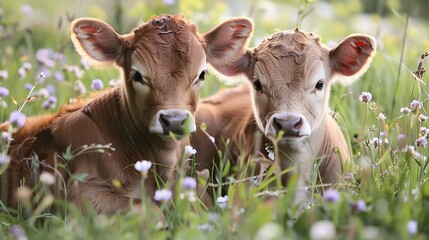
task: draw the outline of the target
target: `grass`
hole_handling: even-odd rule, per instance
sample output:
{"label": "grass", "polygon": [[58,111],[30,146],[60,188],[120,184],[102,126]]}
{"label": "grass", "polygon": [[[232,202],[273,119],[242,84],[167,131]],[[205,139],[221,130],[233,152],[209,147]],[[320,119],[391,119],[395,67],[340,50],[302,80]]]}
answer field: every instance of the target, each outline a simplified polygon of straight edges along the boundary
{"label": "grass", "polygon": [[[325,2],[301,1],[284,4],[274,1],[252,1],[247,6],[233,7],[234,15],[245,15],[254,18],[256,29],[252,47],[262,38],[280,29],[291,29],[298,25],[306,31],[314,31],[323,37],[325,44],[330,40],[339,41],[347,35],[359,31],[369,18],[373,27],[381,30],[364,32],[376,36],[379,43],[378,52],[368,72],[355,85],[345,86],[338,84],[332,88],[331,106],[352,150],[352,159],[355,166],[352,177],[339,183],[332,198],[315,195],[312,207],[300,214],[291,204],[294,191],[293,181],[286,187],[267,187],[274,178],[266,177],[258,185],[250,184],[251,180],[238,173],[225,180],[228,199],[225,205],[221,200],[210,209],[197,202],[190,201],[177,194],[164,206],[166,221],[162,228],[155,219],[159,218],[146,207],[133,207],[131,211],[110,217],[95,214],[90,208],[85,216],[73,206],[64,202],[42,185],[39,186],[40,200],[45,204],[33,211],[23,207],[14,212],[0,204],[0,235],[2,239],[228,239],[308,239],[315,232],[320,237],[323,230],[335,229],[335,239],[425,239],[429,232],[428,148],[422,141],[427,138],[428,123],[420,114],[426,115],[428,74],[420,74],[428,61],[424,53],[429,50],[428,21],[416,19],[391,2],[385,4],[392,12],[381,18],[379,14],[359,15],[363,4],[355,1],[331,1],[333,19],[321,17],[317,7]],[[196,0],[184,0],[169,6],[157,1],[134,2],[130,1],[107,4],[73,3],[64,4],[55,2],[31,1],[33,12],[27,15],[21,14],[20,9],[26,2],[19,0],[2,2],[0,40],[0,71],[7,70],[9,77],[0,80],[0,85],[6,87],[10,93],[0,99],[0,120],[7,120],[11,111],[25,105],[22,111],[28,116],[54,112],[63,104],[83,93],[82,83],[89,93],[92,79],[102,79],[106,88],[117,75],[114,70],[102,71],[91,69],[85,70],[68,39],[68,17],[86,8],[85,16],[101,17],[126,32],[137,22],[154,14],[183,12],[199,26],[201,32],[208,30],[228,14],[225,1],[207,3]],[[207,79],[201,96],[209,96],[223,86],[212,76]],[[62,59],[50,69],[40,63],[40,49],[46,49],[48,61],[62,53]],[[30,89],[24,89],[25,83],[34,86],[41,70],[48,76],[38,83],[31,95],[31,100],[26,102]],[[399,112],[402,107],[409,107],[414,99],[424,104],[406,114]],[[358,100],[361,92],[371,92],[373,97],[370,103],[364,104]],[[54,96],[57,102],[46,109],[42,106],[49,96]],[[19,71],[27,61],[33,68],[25,70],[25,76],[21,77]],[[225,176],[231,166],[226,162],[218,171]],[[123,14],[109,20],[107,13],[115,11]],[[54,214],[49,213],[52,206],[59,210]],[[1,152],[5,153],[7,146],[3,143]],[[224,195],[216,192],[215,199]],[[74,88],[79,81],[81,88]],[[390,26],[389,32],[382,31]]]}

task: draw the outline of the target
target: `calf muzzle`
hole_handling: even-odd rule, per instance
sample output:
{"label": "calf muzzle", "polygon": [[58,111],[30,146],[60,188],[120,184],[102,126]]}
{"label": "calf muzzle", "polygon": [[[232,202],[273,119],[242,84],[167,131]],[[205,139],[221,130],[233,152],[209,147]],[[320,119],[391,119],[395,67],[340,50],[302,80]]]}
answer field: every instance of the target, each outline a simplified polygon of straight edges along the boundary
{"label": "calf muzzle", "polygon": [[180,137],[186,134],[191,133],[196,131],[195,121],[190,111],[181,109],[169,109],[165,110],[160,110],[155,116],[152,122],[150,129],[151,132],[160,135],[169,136],[170,132],[174,134],[178,137]]}
{"label": "calf muzzle", "polygon": [[265,135],[277,136],[281,130],[283,133],[283,138],[289,138],[302,137],[309,136],[311,132],[310,125],[306,119],[303,115],[298,113],[293,113],[282,112],[273,114],[268,123],[266,128]]}

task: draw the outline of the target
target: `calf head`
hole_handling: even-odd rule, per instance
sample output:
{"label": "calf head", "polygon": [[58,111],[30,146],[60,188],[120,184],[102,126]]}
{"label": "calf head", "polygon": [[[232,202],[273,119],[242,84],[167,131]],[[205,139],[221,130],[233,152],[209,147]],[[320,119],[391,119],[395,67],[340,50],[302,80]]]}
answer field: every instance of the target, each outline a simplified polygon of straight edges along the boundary
{"label": "calf head", "polygon": [[331,84],[339,77],[345,82],[349,82],[357,78],[366,71],[375,53],[376,43],[372,37],[364,35],[352,35],[346,38],[336,48],[328,49],[322,45],[319,38],[310,33],[306,33],[296,30],[280,32],[265,40],[257,47],[242,55],[240,66],[230,65],[235,69],[233,73],[217,69],[221,74],[229,76],[241,73],[245,74],[253,86],[252,94],[255,117],[259,127],[269,137],[277,136],[281,131],[286,142],[295,141],[299,139],[309,137],[320,125],[329,110],[329,96]]}
{"label": "calf head", "polygon": [[[84,18],[73,21],[71,29],[73,42],[78,52],[94,66],[102,67],[115,64],[120,70],[122,76],[121,91],[121,101],[134,129],[141,132],[149,132],[160,136],[165,140],[170,140],[170,132],[180,138],[187,132],[194,132],[196,127],[193,115],[197,106],[199,92],[205,78],[206,66],[206,61],[221,61],[225,59],[234,59],[230,56],[239,55],[245,51],[244,46],[253,31],[253,25],[249,20],[239,18],[230,20],[221,24],[208,34],[204,35],[199,35],[194,24],[180,16],[163,15],[158,17],[153,17],[136,28],[129,34],[119,35],[106,23],[98,19]],[[209,54],[212,48],[223,48],[228,49],[217,55]]]}

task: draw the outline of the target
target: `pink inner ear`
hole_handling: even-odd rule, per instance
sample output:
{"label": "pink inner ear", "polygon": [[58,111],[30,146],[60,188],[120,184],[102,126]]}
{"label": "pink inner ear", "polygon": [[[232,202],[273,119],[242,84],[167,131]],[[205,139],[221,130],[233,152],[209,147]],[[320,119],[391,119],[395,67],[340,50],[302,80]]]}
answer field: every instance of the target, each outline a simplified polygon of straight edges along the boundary
{"label": "pink inner ear", "polygon": [[80,47],[77,48],[81,55],[87,57],[91,60],[95,60],[99,62],[114,62],[120,57],[122,49],[121,40],[120,36],[106,23],[99,20],[87,19],[83,19],[74,21],[72,28],[73,34],[72,38],[75,44]]}
{"label": "pink inner ear", "polygon": [[89,25],[85,26],[78,27],[87,33],[88,34],[93,34],[99,31],[99,28],[96,27],[92,25],[87,26]]}
{"label": "pink inner ear", "polygon": [[366,42],[362,41],[355,41],[354,44],[359,47],[364,47],[368,44]]}
{"label": "pink inner ear", "polygon": [[241,31],[246,27],[246,26],[242,24],[238,24],[234,26],[233,25],[234,31],[234,32]]}
{"label": "pink inner ear", "polygon": [[329,54],[330,58],[331,65],[333,70],[345,76],[352,76],[357,74],[367,65],[368,59],[372,58],[372,54],[375,50],[370,38],[366,36],[353,36],[348,38],[339,44],[335,49],[331,50]]}
{"label": "pink inner ear", "polygon": [[86,41],[89,41],[93,43],[97,42],[97,39],[95,35],[97,33],[100,31],[100,28],[93,25],[87,25],[83,26],[80,26],[79,29],[83,31],[88,35],[86,39]]}
{"label": "pink inner ear", "polygon": [[253,25],[250,20],[243,18],[236,18],[224,22],[214,29],[203,35],[204,40],[206,44],[206,51],[207,61],[219,72],[226,76],[233,76],[242,73],[247,67],[249,61],[249,57],[246,48],[248,39],[249,39],[253,32]]}

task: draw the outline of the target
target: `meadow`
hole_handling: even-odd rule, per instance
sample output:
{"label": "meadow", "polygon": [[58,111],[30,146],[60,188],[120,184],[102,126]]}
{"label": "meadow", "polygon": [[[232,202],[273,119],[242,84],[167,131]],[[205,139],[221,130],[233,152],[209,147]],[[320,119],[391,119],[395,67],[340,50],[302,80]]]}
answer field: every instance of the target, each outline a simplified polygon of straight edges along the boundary
{"label": "meadow", "polygon": [[[250,46],[255,46],[263,39],[280,30],[298,28],[316,33],[329,47],[352,33],[362,33],[374,36],[378,43],[377,53],[368,71],[352,85],[335,85],[332,90],[330,106],[348,141],[354,170],[326,195],[314,195],[310,207],[301,213],[290,204],[294,193],[294,183],[281,187],[268,187],[273,178],[265,178],[256,184],[249,184],[253,180],[239,174],[226,176],[230,164],[226,163],[218,173],[224,177],[226,192],[215,194],[213,207],[207,208],[198,201],[176,194],[162,204],[166,221],[160,225],[150,207],[133,207],[130,212],[110,216],[98,215],[90,211],[84,215],[71,205],[66,203],[47,187],[50,179],[45,179],[37,188],[37,197],[41,203],[35,210],[23,206],[17,210],[7,209],[0,201],[0,239],[281,239],[427,239],[429,235],[429,184],[428,147],[429,129],[427,108],[429,75],[424,70],[429,64],[429,18],[427,1],[407,0],[370,1],[342,0],[319,1],[315,0],[232,0],[212,1],[194,0],[100,1],[63,1],[25,0],[0,1],[0,122],[10,120],[10,113],[18,109],[26,116],[40,115],[57,111],[60,107],[82,95],[114,86],[118,75],[115,69],[101,71],[90,67],[76,52],[70,40],[69,24],[76,17],[96,17],[112,24],[119,33],[127,33],[138,23],[153,15],[182,13],[199,27],[200,32],[205,32],[229,17],[244,16],[251,18],[256,26]],[[207,97],[226,86],[213,75],[208,73],[200,97]],[[11,139],[1,136],[0,174],[7,165],[7,151]],[[360,96],[365,92],[372,95],[368,102],[361,101]],[[81,181],[85,181],[84,176],[74,176]],[[317,189],[314,182],[309,188]],[[50,210],[56,208],[55,215]]]}

